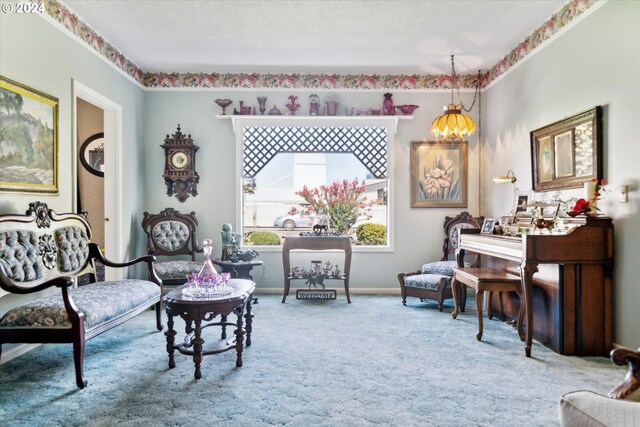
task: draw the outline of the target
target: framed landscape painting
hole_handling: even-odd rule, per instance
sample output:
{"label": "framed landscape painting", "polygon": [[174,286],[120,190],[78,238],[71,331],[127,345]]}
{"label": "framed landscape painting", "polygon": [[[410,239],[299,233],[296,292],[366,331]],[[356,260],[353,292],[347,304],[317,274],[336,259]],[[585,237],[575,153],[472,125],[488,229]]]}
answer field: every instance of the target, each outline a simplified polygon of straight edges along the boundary
{"label": "framed landscape painting", "polygon": [[58,135],[58,99],[28,87],[0,75],[0,191],[11,192],[58,193],[57,147]]}
{"label": "framed landscape painting", "polygon": [[411,152],[411,207],[467,207],[467,141],[449,142],[431,142],[413,141]]}

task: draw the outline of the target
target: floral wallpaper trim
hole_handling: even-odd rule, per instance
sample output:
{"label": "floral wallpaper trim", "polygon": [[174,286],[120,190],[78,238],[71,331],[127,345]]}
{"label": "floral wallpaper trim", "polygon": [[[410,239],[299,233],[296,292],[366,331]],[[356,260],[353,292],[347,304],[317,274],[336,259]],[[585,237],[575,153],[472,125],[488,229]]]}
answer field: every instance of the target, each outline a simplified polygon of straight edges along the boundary
{"label": "floral wallpaper trim", "polygon": [[[413,89],[447,89],[451,87],[451,77],[447,75],[388,75],[342,74],[278,74],[214,73],[144,73],[144,83],[145,87],[164,88],[186,87],[193,88],[271,88],[294,89],[382,89],[386,90]],[[477,75],[458,75],[458,87],[463,88],[476,88]]]}
{"label": "floral wallpaper trim", "polygon": [[66,28],[70,32],[78,37],[105,58],[134,79],[138,83],[143,84],[143,71],[138,67],[108,42],[93,29],[81,20],[72,12],[66,7],[56,0],[36,0],[36,3],[40,4],[44,2],[46,12],[55,20]]}
{"label": "floral wallpaper trim", "polygon": [[[379,89],[390,90],[413,89],[449,89],[451,85],[451,77],[447,75],[335,74],[301,74],[227,73],[178,73],[144,72],[120,52],[57,0],[35,0],[39,3],[45,1],[45,9],[50,16],[143,86],[154,88],[231,88],[314,89]],[[484,87],[504,73],[564,27],[594,5],[603,0],[572,0],[567,3],[546,22],[539,27],[486,73],[481,76],[481,87]],[[477,74],[458,75],[458,88],[476,88]]]}
{"label": "floral wallpaper trim", "polygon": [[518,62],[522,60],[530,53],[568,24],[601,0],[572,0],[567,3],[547,21],[539,27],[530,35],[526,38],[499,62],[490,69],[483,80],[485,86],[503,74]]}

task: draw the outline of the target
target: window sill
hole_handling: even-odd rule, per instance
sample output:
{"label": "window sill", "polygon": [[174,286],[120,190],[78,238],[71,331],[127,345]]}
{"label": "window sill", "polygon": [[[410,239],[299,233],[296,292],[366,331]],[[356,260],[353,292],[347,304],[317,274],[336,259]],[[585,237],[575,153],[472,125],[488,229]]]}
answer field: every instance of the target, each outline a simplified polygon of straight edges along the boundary
{"label": "window sill", "polygon": [[[352,245],[352,253],[387,253],[394,252],[393,247],[389,246],[382,246],[378,247],[370,246]],[[271,246],[243,246],[242,248],[243,250],[252,249],[259,253],[281,253],[283,246],[277,246],[273,245]],[[326,250],[326,252],[344,252],[341,250]],[[313,252],[315,251],[309,250],[299,250],[302,251]]]}

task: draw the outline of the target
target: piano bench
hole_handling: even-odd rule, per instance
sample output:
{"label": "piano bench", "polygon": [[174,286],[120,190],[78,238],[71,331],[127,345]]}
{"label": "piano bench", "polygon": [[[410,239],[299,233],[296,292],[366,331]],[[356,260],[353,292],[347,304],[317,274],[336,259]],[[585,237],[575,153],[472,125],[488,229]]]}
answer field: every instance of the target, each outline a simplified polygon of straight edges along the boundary
{"label": "piano bench", "polygon": [[[475,289],[476,293],[475,299],[477,308],[478,322],[479,329],[476,338],[480,342],[483,332],[483,318],[482,311],[484,295],[484,291],[493,292],[517,292],[522,302],[521,287],[521,277],[504,271],[487,268],[455,268],[451,286],[455,306],[452,316],[455,320],[459,312],[458,296],[460,291],[459,284],[461,283],[471,288]],[[524,342],[524,335],[521,330],[524,316],[524,305],[520,303],[517,328],[520,339]]]}

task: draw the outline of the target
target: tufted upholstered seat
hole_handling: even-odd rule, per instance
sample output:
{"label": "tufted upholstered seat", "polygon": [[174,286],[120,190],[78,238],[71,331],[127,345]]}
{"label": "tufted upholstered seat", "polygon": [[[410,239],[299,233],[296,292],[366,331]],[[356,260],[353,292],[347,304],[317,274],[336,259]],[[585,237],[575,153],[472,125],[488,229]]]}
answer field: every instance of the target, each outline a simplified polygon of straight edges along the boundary
{"label": "tufted upholstered seat", "polygon": [[[442,311],[444,299],[452,298],[451,285],[454,270],[457,266],[456,260],[451,260],[457,247],[458,237],[458,228],[480,228],[484,217],[474,218],[467,212],[462,212],[454,217],[446,217],[443,226],[445,236],[442,247],[443,253],[441,260],[424,264],[420,270],[406,273],[399,273],[398,276],[403,304],[406,305],[406,299],[410,296],[416,297],[423,301],[427,299],[436,300],[440,311]],[[470,267],[474,264],[465,262],[465,267]]]}
{"label": "tufted upholstered seat", "polygon": [[[0,289],[24,296],[46,290],[50,296],[33,299],[15,307],[3,304],[0,308],[0,353],[3,343],[72,343],[77,387],[84,388],[87,383],[83,374],[85,341],[120,324],[152,306],[156,308],[156,327],[162,330],[160,304],[162,283],[153,270],[154,256],[147,256],[121,263],[115,263],[105,259],[97,245],[90,242],[91,230],[85,218],[76,214],[56,214],[43,203],[33,202],[25,215],[0,215]],[[144,261],[150,274],[150,280],[129,279],[97,282],[94,267],[96,262],[109,267],[122,268]],[[77,287],[77,278],[89,276],[89,284]]]}
{"label": "tufted upholstered seat", "polygon": [[142,227],[147,235],[147,246],[148,254],[160,257],[155,264],[155,271],[165,285],[180,285],[185,283],[187,274],[198,273],[202,267],[202,262],[196,262],[195,254],[203,251],[198,241],[197,236],[198,221],[194,212],[183,214],[173,208],[167,208],[156,214],[144,213]]}
{"label": "tufted upholstered seat", "polygon": [[[149,306],[158,298],[159,290],[158,285],[145,280],[127,279],[123,280],[94,283],[90,286],[84,286],[69,290],[70,295],[79,311],[83,313],[86,321],[86,331],[90,331],[94,328],[130,312],[141,305]],[[31,328],[35,327],[54,328],[71,328],[72,326],[61,293],[54,296],[36,299],[7,311],[0,320],[0,328]],[[123,298],[124,294],[128,298]]]}

